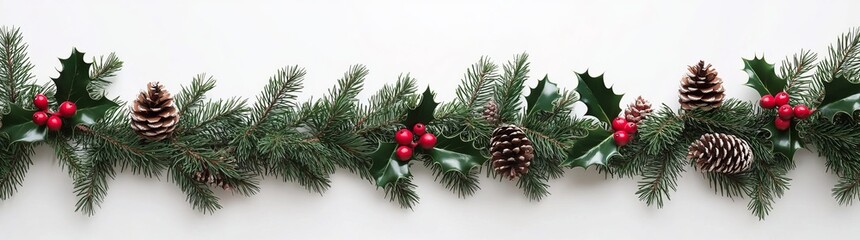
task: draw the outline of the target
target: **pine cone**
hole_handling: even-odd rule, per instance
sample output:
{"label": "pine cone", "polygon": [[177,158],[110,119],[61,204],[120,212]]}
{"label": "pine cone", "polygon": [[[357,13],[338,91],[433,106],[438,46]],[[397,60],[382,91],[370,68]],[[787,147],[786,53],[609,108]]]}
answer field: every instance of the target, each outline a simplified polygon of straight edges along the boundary
{"label": "pine cone", "polygon": [[134,102],[131,111],[131,127],[136,131],[139,136],[152,141],[158,141],[167,138],[175,129],[179,119],[179,114],[177,109],[174,105],[172,96],[159,82],[152,82],[147,85],[147,90],[140,93],[138,97]]}
{"label": "pine cone", "polygon": [[498,112],[498,106],[496,102],[492,100],[486,103],[483,110],[482,115],[488,122],[493,123],[497,123],[499,119]]}
{"label": "pine cone", "polygon": [[213,175],[205,165],[201,170],[194,173],[193,178],[195,181],[213,186],[218,186],[225,190],[231,189],[231,185],[224,180],[223,174],[218,173]]}
{"label": "pine cone", "polygon": [[534,149],[531,142],[520,128],[514,125],[502,125],[494,130],[491,139],[491,145],[490,149],[492,165],[493,169],[498,173],[510,179],[516,178],[528,172],[531,162],[534,157]]}
{"label": "pine cone", "polygon": [[736,136],[719,133],[717,134],[704,134],[690,146],[687,157],[692,160],[696,161],[697,168],[701,171],[731,174],[739,173],[748,170],[754,160],[754,156],[748,143],[744,140]]}
{"label": "pine cone", "polygon": [[632,122],[638,124],[642,120],[646,118],[648,114],[652,112],[651,104],[646,100],[640,96],[638,96],[634,103],[629,104],[627,109],[625,111],[625,117],[628,122]]}
{"label": "pine cone", "polygon": [[722,85],[723,81],[717,76],[718,72],[709,65],[705,65],[704,61],[700,61],[697,65],[689,66],[689,71],[688,75],[682,78],[680,82],[679,97],[680,106],[685,110],[699,109],[706,110],[710,110],[721,106],[724,98],[724,89]]}

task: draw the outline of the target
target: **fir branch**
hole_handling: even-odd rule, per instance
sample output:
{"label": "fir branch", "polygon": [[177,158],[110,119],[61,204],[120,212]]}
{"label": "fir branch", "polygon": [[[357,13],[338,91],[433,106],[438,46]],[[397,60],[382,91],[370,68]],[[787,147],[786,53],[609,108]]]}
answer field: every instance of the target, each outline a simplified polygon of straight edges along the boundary
{"label": "fir branch", "polygon": [[459,197],[464,198],[473,195],[476,191],[480,189],[479,182],[476,169],[472,169],[465,173],[457,171],[443,171],[440,164],[425,156],[421,157],[426,168],[430,168],[435,178],[435,180],[445,185],[446,188],[456,193]]}
{"label": "fir branch", "polygon": [[676,191],[677,183],[677,179],[684,170],[683,165],[684,159],[686,152],[686,145],[676,143],[675,145],[667,146],[669,148],[661,148],[642,169],[642,179],[639,181],[637,194],[640,200],[645,201],[648,206],[655,205],[660,209],[663,205],[663,198],[670,200],[670,191]]}
{"label": "fir branch", "polygon": [[183,86],[181,91],[175,97],[175,102],[178,109],[183,112],[188,112],[203,103],[206,93],[215,87],[216,80],[211,76],[203,73],[197,75],[194,77],[190,86]]}
{"label": "fir branch", "polygon": [[809,73],[816,67],[817,54],[810,51],[802,49],[799,54],[794,54],[791,60],[787,57],[783,60],[780,69],[780,77],[787,81],[786,91],[790,93],[791,102],[793,105],[802,104],[809,106],[816,106],[822,97],[823,85]]}
{"label": "fir branch", "polygon": [[173,181],[179,185],[181,189],[187,196],[186,200],[191,204],[193,209],[201,211],[205,214],[210,214],[219,209],[222,208],[217,197],[207,184],[196,181],[191,176],[192,173],[186,172],[181,168],[172,168],[170,174],[172,177]]}
{"label": "fir branch", "polygon": [[[75,211],[80,211],[87,215],[92,216],[105,197],[107,193],[108,187],[107,179],[115,177],[116,173],[114,169],[115,159],[102,158],[95,155],[82,163],[83,169],[79,176],[76,176],[74,180],[74,191],[78,198]],[[91,151],[90,154],[98,154],[98,151]]]}
{"label": "fir branch", "polygon": [[524,53],[515,56],[513,60],[506,63],[503,67],[504,73],[495,88],[495,93],[496,101],[499,107],[500,122],[517,122],[519,118],[521,106],[521,96],[524,86],[524,84],[528,77],[529,69],[528,54]]}
{"label": "fir branch", "polygon": [[292,66],[280,69],[275,75],[270,78],[263,91],[258,97],[250,116],[249,128],[245,133],[246,135],[251,134],[271,116],[290,109],[294,107],[297,92],[301,89],[303,80],[306,73],[304,69],[297,66]]}
{"label": "fir branch", "polygon": [[247,111],[245,107],[246,99],[232,98],[225,100],[209,101],[198,108],[191,109],[191,112],[186,112],[185,117],[179,124],[176,131],[180,133],[179,135],[189,132],[191,134],[199,134],[215,136],[219,136],[223,139],[229,139],[231,130],[242,127],[244,117]]}
{"label": "fir branch", "polygon": [[330,186],[329,174],[334,172],[334,166],[328,161],[320,161],[320,159],[325,159],[330,157],[327,153],[327,149],[318,142],[310,141],[305,141],[306,137],[300,132],[288,129],[275,131],[267,135],[260,140],[259,145],[260,152],[267,157],[269,166],[268,173],[281,178],[285,181],[289,181],[296,182],[310,191],[314,192],[321,193],[328,189]]}
{"label": "fir branch", "polygon": [[474,64],[468,69],[456,90],[457,102],[466,108],[478,111],[483,107],[483,104],[492,99],[494,90],[493,87],[499,78],[497,71],[497,65],[488,58],[486,57],[481,57],[478,62]]}
{"label": "fir branch", "polygon": [[751,183],[747,186],[748,190],[747,195],[751,198],[748,207],[761,221],[772,209],[775,198],[780,198],[788,188],[790,179],[785,176],[789,169],[782,168],[778,166],[774,166],[759,160],[758,166],[754,167],[752,171]]}
{"label": "fir branch", "polygon": [[743,197],[743,194],[748,193],[747,186],[749,183],[748,174],[744,173],[736,174],[708,173],[703,173],[703,175],[708,181],[711,188],[714,189],[714,193],[733,199],[736,197]]}
{"label": "fir branch", "polygon": [[860,174],[852,174],[854,173],[840,176],[838,183],[832,189],[833,195],[834,197],[840,205],[852,205],[856,199],[860,199]]}
{"label": "fir branch", "polygon": [[69,176],[75,177],[82,172],[81,160],[79,155],[80,149],[76,146],[72,146],[72,140],[65,136],[55,135],[50,137],[46,138],[46,143],[54,149],[55,153],[55,157],[57,157],[60,167],[68,171]]}
{"label": "fir branch", "polygon": [[10,144],[7,138],[0,136],[0,150],[0,200],[4,200],[10,197],[16,192],[18,187],[21,186],[25,176],[29,168],[33,163],[31,157],[35,153],[32,145],[28,144]]}
{"label": "fir branch", "polygon": [[338,80],[338,85],[330,90],[328,95],[321,101],[317,103],[322,113],[318,122],[313,122],[312,126],[316,132],[315,137],[325,137],[340,134],[336,130],[339,126],[338,124],[350,119],[354,113],[353,108],[354,103],[358,94],[362,89],[363,83],[369,71],[362,65],[353,65],[349,70],[342,78]]}
{"label": "fir branch", "polygon": [[852,176],[860,173],[860,162],[856,161],[860,158],[860,152],[856,151],[860,143],[860,125],[856,124],[852,118],[846,115],[837,115],[837,117],[831,121],[820,116],[815,117],[796,126],[802,139],[806,142],[813,145],[818,151],[819,156],[823,156],[826,160],[825,164],[828,170],[839,176]]}
{"label": "fir branch", "polygon": [[357,133],[374,141],[378,141],[386,137],[390,137],[387,130],[394,130],[393,126],[398,125],[406,116],[410,107],[417,104],[418,97],[414,94],[416,90],[416,80],[408,75],[399,75],[397,82],[393,85],[387,84],[371,97],[367,105],[360,106],[358,112],[358,120],[356,121],[355,128]]}
{"label": "fir branch", "polygon": [[397,201],[399,205],[403,208],[407,208],[412,209],[414,205],[418,203],[419,199],[418,195],[414,190],[417,186],[412,183],[410,179],[406,178],[384,186],[385,196],[389,198],[389,201]]}
{"label": "fir branch", "polygon": [[22,95],[21,92],[25,85],[32,84],[34,76],[31,72],[33,67],[27,55],[27,45],[23,40],[23,36],[19,28],[0,27],[0,111],[6,106],[17,102]]}
{"label": "fir branch", "polygon": [[684,128],[684,121],[670,108],[664,104],[659,110],[652,113],[640,123],[639,130],[639,138],[644,146],[646,153],[654,155],[674,145],[682,135]]}
{"label": "fir branch", "polygon": [[517,181],[517,185],[519,188],[524,190],[524,194],[532,201],[540,201],[544,197],[550,194],[548,190],[549,185],[547,184],[548,178],[539,174],[535,172],[530,172],[521,176]]}
{"label": "fir branch", "polygon": [[93,80],[88,87],[89,92],[99,92],[104,91],[107,86],[112,82],[108,79],[115,76],[123,67],[123,62],[113,52],[106,56],[101,56],[98,58],[93,57],[93,63],[92,63],[89,75]]}
{"label": "fir branch", "polygon": [[851,29],[848,33],[845,33],[838,39],[836,43],[828,47],[828,56],[821,61],[818,65],[818,69],[815,78],[821,82],[829,82],[833,79],[841,76],[852,82],[860,81],[860,27]]}

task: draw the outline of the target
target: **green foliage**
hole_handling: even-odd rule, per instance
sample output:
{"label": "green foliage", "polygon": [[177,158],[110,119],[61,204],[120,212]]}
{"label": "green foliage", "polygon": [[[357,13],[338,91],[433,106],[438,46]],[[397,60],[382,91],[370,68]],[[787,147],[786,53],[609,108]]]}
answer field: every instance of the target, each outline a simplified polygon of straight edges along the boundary
{"label": "green foliage", "polygon": [[368,104],[359,106],[358,113],[358,119],[355,125],[355,131],[360,135],[368,139],[372,142],[390,141],[397,125],[405,119],[409,109],[417,103],[416,86],[416,80],[408,75],[400,75],[394,84],[387,84],[371,97]]}
{"label": "green foliage", "polygon": [[763,58],[754,57],[753,59],[743,59],[744,63],[744,71],[749,75],[749,79],[745,85],[755,89],[761,96],[768,95],[775,95],[780,92],[785,90],[787,84],[786,80],[776,75],[774,65],[770,64]]}
{"label": "green foliage", "polygon": [[611,86],[607,88],[602,74],[593,78],[587,71],[583,73],[577,73],[578,83],[576,89],[580,96],[581,100],[587,107],[586,115],[596,117],[599,121],[607,123],[611,122],[613,118],[617,117],[621,113],[620,102],[624,94],[617,95],[613,90]]}
{"label": "green foliage", "polygon": [[182,189],[192,207],[205,213],[210,213],[221,208],[217,198],[207,183],[198,181],[193,177],[198,173],[205,172],[223,179],[226,188],[233,192],[248,196],[254,194],[259,191],[258,184],[254,172],[248,169],[241,168],[231,152],[230,143],[234,136],[232,130],[245,126],[247,110],[245,106],[245,101],[236,98],[224,100],[205,100],[205,94],[214,87],[214,80],[202,74],[194,78],[190,87],[185,87],[176,97],[178,105],[181,101],[183,116],[171,139],[159,148],[164,152],[157,157],[169,163],[168,173],[173,181]]}
{"label": "green foliage", "polygon": [[[67,126],[75,126],[81,124],[90,125],[102,118],[109,109],[119,106],[114,101],[100,96],[102,93],[90,93],[90,83],[94,81],[89,75],[91,63],[84,62],[84,54],[74,49],[68,59],[59,59],[62,64],[62,70],[57,78],[52,78],[56,89],[54,99],[59,102],[70,101],[74,103],[77,107],[76,114],[65,122]],[[94,99],[92,95],[97,95]]]}
{"label": "green foliage", "polygon": [[18,187],[22,184],[25,175],[33,162],[30,156],[35,153],[32,145],[28,143],[11,144],[8,138],[0,136],[0,150],[0,200],[4,200],[11,197],[16,192]]}
{"label": "green foliage", "polygon": [[523,90],[525,81],[528,79],[529,69],[528,54],[524,53],[515,56],[513,60],[506,63],[503,67],[504,72],[495,88],[495,98],[499,111],[499,121],[503,123],[516,122],[520,119],[521,99],[521,94]]}
{"label": "green foliage", "polygon": [[435,119],[435,114],[438,103],[434,99],[434,95],[428,87],[423,93],[420,100],[419,104],[415,107],[410,109],[407,113],[406,118],[402,123],[405,127],[410,128],[418,123],[428,124],[432,124]]}
{"label": "green foliage", "polygon": [[810,72],[815,69],[816,65],[817,55],[811,51],[802,49],[799,54],[795,54],[790,60],[787,56],[783,61],[780,68],[779,77],[786,80],[788,86],[786,88],[790,98],[790,104],[794,105],[803,104],[807,106],[817,106],[821,99],[819,99],[822,94],[822,87],[821,82],[814,78]]}
{"label": "green foliage", "polygon": [[28,88],[34,84],[32,71],[33,67],[27,55],[27,45],[23,40],[23,36],[19,28],[0,27],[0,114],[4,113],[3,109],[10,105],[17,103],[22,106],[25,101],[30,100],[28,96],[23,94],[24,89]]}
{"label": "green foliage", "polygon": [[111,83],[110,78],[115,77],[118,72],[122,69],[124,62],[119,59],[113,52],[106,56],[101,56],[98,58],[93,58],[93,63],[92,63],[89,75],[93,81],[89,83],[88,89],[90,93],[99,93],[105,90],[106,87]]}
{"label": "green foliage", "polygon": [[559,90],[556,84],[549,81],[548,76],[546,76],[539,81],[537,86],[531,89],[530,94],[526,97],[527,107],[526,113],[531,113],[537,111],[552,111],[554,101],[560,97]]}
{"label": "green foliage", "polygon": [[338,81],[338,85],[330,90],[326,97],[316,102],[309,108],[304,108],[308,115],[303,124],[312,135],[311,141],[318,141],[328,149],[330,156],[319,161],[329,161],[356,174],[365,179],[370,179],[370,162],[367,154],[373,151],[373,146],[353,130],[357,119],[356,95],[362,90],[363,83],[368,73],[367,69],[361,65],[354,65]]}
{"label": "green foliage", "polygon": [[825,94],[817,111],[821,115],[829,119],[833,119],[838,114],[846,114],[853,115],[855,112],[860,111],[860,83],[856,82],[849,82],[844,76],[840,76],[833,79],[829,82],[824,82],[823,85]]}
{"label": "green foliage", "polygon": [[818,64],[818,68],[815,77],[819,82],[829,82],[838,77],[843,77],[850,82],[856,82],[860,81],[860,27],[856,27],[840,36],[835,44],[828,47],[828,55]]}

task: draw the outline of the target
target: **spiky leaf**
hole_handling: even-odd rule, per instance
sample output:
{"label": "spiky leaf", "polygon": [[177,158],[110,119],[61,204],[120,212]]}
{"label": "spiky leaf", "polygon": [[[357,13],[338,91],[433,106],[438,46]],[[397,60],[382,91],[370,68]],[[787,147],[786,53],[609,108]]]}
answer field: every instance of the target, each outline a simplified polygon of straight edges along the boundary
{"label": "spiky leaf", "polygon": [[603,122],[609,123],[611,120],[619,115],[621,111],[620,104],[623,94],[619,95],[615,94],[611,87],[607,88],[604,82],[603,74],[593,78],[587,71],[583,73],[576,73],[578,80],[576,90],[580,95],[580,99],[588,107],[586,114],[594,117]]}
{"label": "spiky leaf", "polygon": [[833,79],[832,81],[823,83],[824,89],[824,98],[817,111],[825,117],[832,120],[836,114],[841,113],[853,114],[856,111],[860,110],[860,84],[849,82],[844,76],[840,76]]}
{"label": "spiky leaf", "polygon": [[531,89],[530,94],[526,97],[527,107],[527,112],[540,111],[551,111],[553,108],[553,102],[561,96],[559,93],[559,89],[556,84],[549,81],[547,76],[543,76],[545,77],[539,81],[537,86]]}
{"label": "spiky leaf", "polygon": [[463,173],[467,173],[473,168],[482,165],[487,159],[481,155],[481,150],[474,147],[473,143],[464,141],[458,137],[446,137],[440,136],[437,141],[437,145],[432,149],[427,151],[427,153],[435,163],[439,164],[443,172],[455,171]]}
{"label": "spiky leaf", "polygon": [[438,104],[438,103],[434,101],[434,94],[431,92],[429,87],[423,92],[421,100],[419,105],[409,111],[406,118],[402,123],[406,126],[410,128],[417,123],[429,124],[435,119],[434,116],[435,110]]}
{"label": "spiky leaf", "polygon": [[613,133],[602,128],[598,128],[590,131],[587,136],[575,142],[572,148],[569,149],[567,159],[561,162],[561,165],[567,167],[581,167],[586,168],[592,165],[606,165],[607,161],[613,156],[619,154],[617,145],[615,143],[613,137]]}
{"label": "spiky leaf", "polygon": [[29,111],[20,107],[13,103],[10,107],[10,112],[2,118],[2,124],[0,124],[0,132],[7,135],[11,143],[20,142],[36,142],[44,140],[46,135],[46,127],[42,126],[43,127],[38,126],[32,122],[32,117],[35,111]]}
{"label": "spiky leaf", "polygon": [[378,148],[370,156],[373,162],[370,171],[378,187],[384,187],[389,184],[393,184],[399,181],[398,180],[411,177],[409,170],[409,166],[407,162],[399,161],[395,155],[395,149],[397,148],[397,144],[393,143],[380,143]]}
{"label": "spiky leaf", "polygon": [[774,95],[784,90],[786,86],[786,80],[783,79],[777,76],[775,70],[774,65],[767,63],[764,57],[760,58],[756,57],[751,60],[749,59],[743,59],[744,63],[744,71],[749,75],[749,79],[745,85],[754,89],[762,96],[770,94],[770,95]]}
{"label": "spiky leaf", "polygon": [[74,126],[80,124],[91,125],[104,116],[107,110],[118,105],[109,99],[102,97],[95,99],[92,98],[88,90],[88,86],[94,81],[89,75],[91,63],[84,62],[84,54],[78,51],[74,48],[69,58],[60,60],[63,66],[58,78],[51,78],[56,87],[55,99],[60,103],[64,101],[70,101],[76,104],[77,108],[75,116],[71,117],[68,122],[63,122],[69,126]]}

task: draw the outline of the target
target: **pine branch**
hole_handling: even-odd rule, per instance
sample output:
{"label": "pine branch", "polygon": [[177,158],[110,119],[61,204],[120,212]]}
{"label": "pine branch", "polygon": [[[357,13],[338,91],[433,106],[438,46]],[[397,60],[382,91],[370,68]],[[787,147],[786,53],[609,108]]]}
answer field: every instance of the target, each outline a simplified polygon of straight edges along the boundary
{"label": "pine branch", "polygon": [[683,160],[686,154],[685,147],[681,144],[677,144],[668,148],[661,149],[642,169],[642,178],[637,185],[639,189],[636,193],[641,201],[645,201],[648,206],[655,205],[660,209],[663,205],[663,198],[670,200],[670,191],[676,191],[677,183],[677,179],[684,170]]}
{"label": "pine branch", "polygon": [[459,197],[464,198],[473,195],[476,191],[480,189],[478,176],[477,175],[477,171],[469,171],[466,173],[455,171],[443,171],[439,163],[428,158],[423,160],[425,167],[430,168],[435,178],[435,180],[445,185],[446,188],[456,193]]}
{"label": "pine branch", "polygon": [[293,130],[285,129],[286,130],[275,131],[261,139],[259,143],[260,152],[267,157],[269,166],[268,173],[280,177],[285,181],[296,182],[310,191],[321,193],[328,189],[330,186],[329,174],[334,172],[334,166],[328,161],[319,160],[330,158],[326,148],[318,142],[310,141],[306,141],[306,136],[299,132]]}
{"label": "pine branch", "polygon": [[773,203],[776,198],[780,198],[788,187],[790,179],[786,177],[788,169],[772,166],[765,164],[759,164],[759,166],[754,168],[751,172],[752,176],[747,195],[751,198],[748,207],[761,221],[773,209]]}
{"label": "pine branch", "polygon": [[107,193],[108,187],[107,179],[115,177],[116,173],[114,169],[115,159],[109,159],[98,157],[92,157],[82,163],[83,169],[80,175],[75,177],[74,182],[74,191],[78,198],[75,211],[80,211],[87,215],[92,216],[105,197]]}
{"label": "pine branch", "polygon": [[13,103],[17,102],[22,95],[21,92],[25,85],[33,84],[33,76],[31,72],[33,67],[27,55],[27,45],[23,40],[23,36],[19,28],[0,27],[0,110]]}
{"label": "pine branch", "polygon": [[817,54],[810,51],[802,49],[799,54],[794,54],[791,60],[787,57],[783,60],[780,69],[780,77],[787,81],[787,85],[786,90],[790,93],[791,105],[803,104],[810,106],[816,106],[820,100],[823,92],[823,85],[809,73],[816,67]]}
{"label": "pine branch", "polygon": [[313,122],[312,126],[316,132],[315,137],[325,137],[335,135],[340,133],[334,131],[342,123],[352,118],[354,113],[353,108],[357,95],[362,89],[363,83],[369,71],[362,65],[353,65],[349,70],[338,82],[337,86],[329,90],[329,94],[321,101],[317,103],[322,113],[318,122]]}
{"label": "pine branch", "polygon": [[818,151],[819,156],[825,157],[825,164],[828,170],[839,176],[852,176],[860,173],[860,162],[856,161],[860,158],[860,152],[856,151],[860,143],[860,127],[851,117],[843,115],[837,115],[837,117],[831,121],[820,116],[814,118],[797,125],[800,137],[806,142],[813,145]]}
{"label": "pine branch", "polygon": [[499,78],[497,71],[497,65],[492,62],[488,57],[481,57],[478,62],[474,64],[468,69],[456,91],[458,103],[463,105],[465,108],[479,111],[483,106],[483,104],[492,99],[494,90],[493,87]]}
{"label": "pine branch", "polygon": [[532,201],[540,201],[544,197],[550,194],[548,190],[549,185],[547,184],[548,178],[540,175],[534,172],[530,172],[521,176],[517,181],[517,185],[519,188],[524,190],[524,194]]}
{"label": "pine branch", "polygon": [[180,168],[173,168],[170,173],[174,182],[179,185],[181,189],[187,196],[186,200],[191,204],[193,209],[201,211],[205,214],[210,214],[222,207],[219,203],[219,199],[209,187],[207,184],[196,181],[191,177],[191,173],[187,172]]}
{"label": "pine branch", "polygon": [[848,33],[844,33],[835,44],[828,47],[828,51],[829,55],[819,63],[817,72],[815,78],[821,82],[829,82],[833,79],[841,76],[852,82],[856,82],[860,81],[860,27],[851,29]]}
{"label": "pine branch", "polygon": [[46,142],[54,149],[55,155],[59,161],[60,167],[68,171],[68,174],[73,177],[74,177],[81,173],[83,169],[81,165],[82,161],[79,155],[80,149],[77,147],[72,145],[71,140],[73,140],[64,136],[58,135],[54,135],[54,136],[46,138]]}
{"label": "pine branch", "polygon": [[407,208],[412,209],[414,205],[418,203],[419,199],[417,194],[414,190],[417,186],[412,183],[410,179],[402,179],[394,183],[389,184],[384,187],[385,196],[389,198],[389,201],[397,201],[402,208]]}
{"label": "pine branch", "polygon": [[93,63],[91,67],[89,75],[93,80],[87,88],[92,92],[99,92],[104,91],[107,86],[112,82],[108,79],[115,76],[117,72],[121,70],[123,66],[123,62],[113,53],[111,53],[107,56],[101,56],[98,58],[93,58]]}
{"label": "pine branch", "polygon": [[216,79],[203,73],[195,76],[192,81],[191,85],[187,87],[183,86],[181,92],[175,96],[175,102],[178,109],[183,112],[186,112],[199,106],[204,101],[206,93],[215,87]]}
{"label": "pine branch", "polygon": [[393,85],[387,84],[375,94],[371,96],[368,104],[364,106],[360,106],[358,111],[359,117],[355,125],[355,130],[358,134],[375,141],[391,136],[386,134],[389,130],[393,131],[393,127],[399,124],[406,116],[410,107],[417,104],[418,97],[414,94],[416,90],[416,80],[408,75],[400,75],[397,82]]}
{"label": "pine branch", "polygon": [[29,168],[33,163],[31,157],[34,152],[33,146],[29,144],[9,144],[8,139],[0,136],[0,150],[0,200],[4,200],[11,197],[22,183]]}
{"label": "pine branch", "polygon": [[639,138],[645,147],[646,153],[654,155],[654,154],[658,154],[676,143],[679,138],[681,137],[684,130],[684,123],[683,119],[676,115],[673,110],[664,104],[661,109],[652,113],[640,123],[638,140]]}
{"label": "pine branch", "polygon": [[840,205],[852,205],[856,199],[860,199],[860,174],[848,174],[840,177],[839,182],[833,187],[832,191],[834,197]]}
{"label": "pine branch", "polygon": [[232,98],[225,100],[210,101],[197,108],[191,109],[191,112],[185,112],[183,120],[179,124],[176,131],[180,133],[179,135],[189,132],[192,134],[201,134],[221,137],[221,139],[229,139],[231,130],[243,127],[244,118],[247,111],[245,107],[246,100],[238,98]]}
{"label": "pine branch", "polygon": [[496,101],[499,107],[500,122],[517,122],[519,118],[521,106],[521,96],[525,81],[527,80],[529,71],[528,54],[524,53],[515,56],[515,59],[506,63],[503,67],[504,73],[495,88],[495,93]]}
{"label": "pine branch", "polygon": [[250,115],[250,127],[245,133],[246,135],[251,134],[271,116],[290,109],[294,107],[297,96],[297,92],[301,89],[303,80],[306,73],[304,69],[297,66],[292,66],[280,69],[275,75],[270,78],[262,93],[258,95],[256,103]]}

